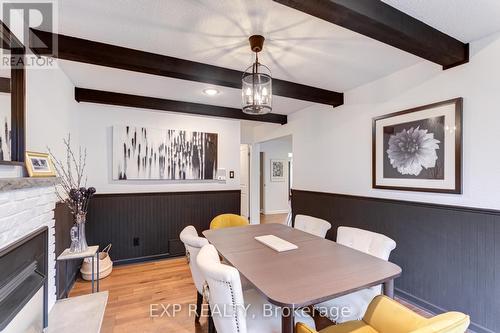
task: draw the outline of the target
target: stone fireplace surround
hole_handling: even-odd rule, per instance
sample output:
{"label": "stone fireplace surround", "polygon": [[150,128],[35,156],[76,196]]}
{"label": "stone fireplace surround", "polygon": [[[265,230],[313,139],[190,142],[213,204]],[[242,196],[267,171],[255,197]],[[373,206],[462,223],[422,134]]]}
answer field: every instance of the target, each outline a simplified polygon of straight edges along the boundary
{"label": "stone fireplace surround", "polygon": [[56,276],[55,263],[54,209],[57,201],[57,196],[55,195],[54,186],[57,182],[57,178],[18,178],[0,179],[0,249],[3,249],[41,227],[48,226],[48,308],[49,312],[56,300],[56,295],[55,274]]}

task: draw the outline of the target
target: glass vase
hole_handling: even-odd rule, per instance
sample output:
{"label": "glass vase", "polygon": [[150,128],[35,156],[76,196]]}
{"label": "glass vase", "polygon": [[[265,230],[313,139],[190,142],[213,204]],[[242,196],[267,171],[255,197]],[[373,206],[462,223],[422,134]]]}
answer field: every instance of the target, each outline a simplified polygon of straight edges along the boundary
{"label": "glass vase", "polygon": [[86,239],[85,231],[86,215],[85,213],[78,213],[75,218],[75,222],[74,226],[70,230],[71,241],[70,252],[74,253],[83,252],[88,249],[88,245]]}

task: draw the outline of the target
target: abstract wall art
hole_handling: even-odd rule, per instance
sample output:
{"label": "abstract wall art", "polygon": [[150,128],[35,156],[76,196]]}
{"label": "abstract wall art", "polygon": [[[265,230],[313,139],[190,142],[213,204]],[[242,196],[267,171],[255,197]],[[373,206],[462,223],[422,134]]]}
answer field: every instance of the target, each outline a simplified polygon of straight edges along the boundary
{"label": "abstract wall art", "polygon": [[389,114],[373,119],[373,147],[372,160],[373,188],[450,193],[461,193],[462,135],[462,97],[451,100]]}
{"label": "abstract wall art", "polygon": [[193,132],[182,130],[163,129],[129,126],[113,126],[113,179],[118,180],[211,180],[216,179],[218,156],[218,133]]}

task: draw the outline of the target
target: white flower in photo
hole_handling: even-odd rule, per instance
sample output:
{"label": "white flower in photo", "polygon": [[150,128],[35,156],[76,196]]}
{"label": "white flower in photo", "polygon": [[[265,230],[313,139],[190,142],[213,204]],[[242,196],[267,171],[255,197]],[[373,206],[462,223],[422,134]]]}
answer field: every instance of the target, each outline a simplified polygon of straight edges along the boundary
{"label": "white flower in photo", "polygon": [[418,176],[421,172],[423,168],[432,168],[436,166],[437,155],[436,151],[439,147],[440,140],[434,139],[434,134],[422,129],[413,127],[408,130],[404,129],[400,132],[391,136],[388,143],[389,145],[387,152],[391,165],[404,175],[413,175]]}

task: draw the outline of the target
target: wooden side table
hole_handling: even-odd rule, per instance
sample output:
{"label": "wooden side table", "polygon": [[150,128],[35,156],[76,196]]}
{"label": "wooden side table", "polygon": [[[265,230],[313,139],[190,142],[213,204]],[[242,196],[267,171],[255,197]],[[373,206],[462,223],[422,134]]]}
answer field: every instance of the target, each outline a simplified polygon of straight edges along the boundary
{"label": "wooden side table", "polygon": [[97,283],[96,281],[97,288],[96,292],[99,292],[99,259],[97,257],[99,252],[99,246],[89,246],[87,250],[83,252],[70,252],[69,248],[65,249],[57,258],[57,261],[77,260],[78,259],[92,258],[92,277],[91,281],[92,285],[92,293],[95,293],[94,286],[94,265],[96,258],[97,260],[97,266],[96,264],[97,272]]}

